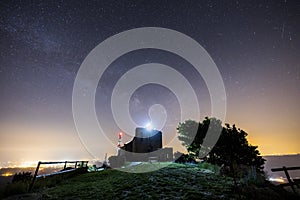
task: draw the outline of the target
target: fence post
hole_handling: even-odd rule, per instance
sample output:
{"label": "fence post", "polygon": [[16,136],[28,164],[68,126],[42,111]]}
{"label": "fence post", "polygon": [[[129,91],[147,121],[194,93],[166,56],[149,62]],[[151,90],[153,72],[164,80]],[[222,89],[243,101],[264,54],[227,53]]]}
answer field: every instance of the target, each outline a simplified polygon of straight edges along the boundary
{"label": "fence post", "polygon": [[42,161],[39,161],[36,169],[32,180],[30,185],[28,189],[28,191],[32,191],[31,190],[34,184],[36,177],[38,173],[41,162]]}
{"label": "fence post", "polygon": [[283,170],[285,174],[292,189],[295,194],[296,192],[296,191],[294,187],[294,183],[290,177],[287,169],[285,166],[283,166]]}
{"label": "fence post", "polygon": [[67,161],[65,161],[64,170],[66,169]]}

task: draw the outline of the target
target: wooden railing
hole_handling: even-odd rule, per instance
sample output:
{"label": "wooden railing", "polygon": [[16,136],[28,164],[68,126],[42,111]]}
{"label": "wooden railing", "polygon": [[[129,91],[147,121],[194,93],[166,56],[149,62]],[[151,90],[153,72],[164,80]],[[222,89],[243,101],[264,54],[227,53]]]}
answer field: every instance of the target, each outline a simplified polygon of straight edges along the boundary
{"label": "wooden railing", "polygon": [[[33,178],[29,186],[28,191],[31,191],[32,188],[36,179],[42,176],[38,176],[38,172],[41,165],[51,165],[60,164],[64,164],[64,166],[62,170],[58,172],[49,174],[44,174],[42,177],[50,176],[65,173],[69,173],[67,172],[73,171],[80,168],[87,168],[88,161],[65,161],[49,162],[45,162],[39,161],[36,168]],[[66,171],[67,164],[74,164],[74,168],[67,170]]]}
{"label": "wooden railing", "polygon": [[298,183],[293,180],[290,176],[288,172],[288,171],[295,170],[300,170],[300,167],[287,167],[283,166],[282,168],[274,168],[270,170],[273,172],[284,171],[286,177],[288,181],[289,182],[285,184],[281,184],[281,186],[290,186],[295,194],[297,194],[295,187],[295,184],[299,189],[299,187]]}

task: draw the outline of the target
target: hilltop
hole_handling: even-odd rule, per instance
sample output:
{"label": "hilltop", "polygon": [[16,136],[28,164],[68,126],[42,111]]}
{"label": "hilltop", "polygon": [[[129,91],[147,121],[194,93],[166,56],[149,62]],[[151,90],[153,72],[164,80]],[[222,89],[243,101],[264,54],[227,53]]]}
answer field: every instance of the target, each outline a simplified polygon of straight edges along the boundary
{"label": "hilltop", "polygon": [[[205,169],[205,165],[199,165],[177,164],[173,163],[162,169],[147,173],[132,173],[122,172],[114,169],[88,173],[67,179],[53,187],[36,191],[34,195],[37,199],[270,199],[274,200],[279,199],[289,199],[294,198],[291,196],[286,197],[287,193],[269,184],[258,186],[251,184],[241,186],[237,189],[234,188],[234,183],[232,178],[218,175],[210,169]],[[151,170],[167,163],[143,163],[140,165],[131,167],[133,171],[142,171],[146,168]]]}

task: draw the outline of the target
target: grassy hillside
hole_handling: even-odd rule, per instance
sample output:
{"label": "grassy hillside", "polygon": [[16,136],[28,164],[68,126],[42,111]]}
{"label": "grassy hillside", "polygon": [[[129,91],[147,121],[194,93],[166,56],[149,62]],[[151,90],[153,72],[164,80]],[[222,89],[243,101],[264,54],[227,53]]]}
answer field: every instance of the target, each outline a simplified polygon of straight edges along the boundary
{"label": "grassy hillside", "polygon": [[[43,190],[40,195],[44,199],[273,199],[285,199],[281,192],[276,189],[269,186],[264,186],[258,187],[254,185],[245,185],[238,190],[234,190],[233,181],[231,178],[217,175],[199,165],[195,166],[179,164],[171,164],[166,167],[159,170],[147,173],[128,173],[115,170],[109,170],[98,172],[93,172],[77,176],[66,180],[54,187]],[[153,164],[144,164],[132,167],[131,170],[136,172],[158,168],[161,164],[157,163]],[[291,196],[286,198],[293,198]]]}

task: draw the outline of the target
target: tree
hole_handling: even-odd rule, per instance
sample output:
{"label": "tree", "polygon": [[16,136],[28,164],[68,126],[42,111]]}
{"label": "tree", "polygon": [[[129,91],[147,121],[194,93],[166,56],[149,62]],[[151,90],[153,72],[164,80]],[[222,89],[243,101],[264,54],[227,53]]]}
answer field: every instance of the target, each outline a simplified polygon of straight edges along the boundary
{"label": "tree", "polygon": [[[253,146],[247,142],[247,134],[244,130],[238,129],[234,124],[232,127],[228,124],[225,124],[225,127],[222,128],[222,132],[215,146],[211,150],[209,154],[205,159],[212,164],[223,165],[231,167],[235,164],[240,165],[255,166],[257,171],[262,172],[264,163],[265,160],[261,157],[259,152],[257,146]],[[210,118],[206,117],[202,122],[197,122],[190,120],[180,123],[177,129],[179,135],[178,138],[187,149],[190,155],[195,156],[193,157],[198,158],[200,148],[210,148],[202,146],[204,139],[209,128],[216,128],[216,130],[222,126],[221,121],[214,118]]]}
{"label": "tree", "polygon": [[260,154],[256,146],[251,145],[246,138],[248,134],[244,131],[238,128],[234,125],[231,127],[228,123],[223,128],[222,132],[218,141],[215,146],[209,154],[210,156],[208,161],[214,164],[230,166],[234,163],[238,165],[255,166],[258,172],[263,172],[263,166],[265,161]]}
{"label": "tree", "polygon": [[[194,159],[198,157],[200,148],[201,146],[201,149],[208,148],[202,146],[203,141],[209,128],[217,129],[221,130],[221,126],[222,122],[219,120],[215,118],[211,118],[205,117],[205,118],[202,123],[191,120],[187,120],[184,122],[179,124],[177,131],[179,133],[178,138],[186,148],[189,153],[189,155],[194,157]],[[212,124],[212,126],[209,125]]]}

